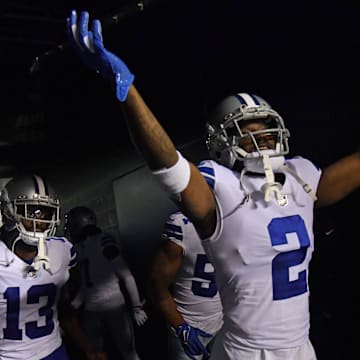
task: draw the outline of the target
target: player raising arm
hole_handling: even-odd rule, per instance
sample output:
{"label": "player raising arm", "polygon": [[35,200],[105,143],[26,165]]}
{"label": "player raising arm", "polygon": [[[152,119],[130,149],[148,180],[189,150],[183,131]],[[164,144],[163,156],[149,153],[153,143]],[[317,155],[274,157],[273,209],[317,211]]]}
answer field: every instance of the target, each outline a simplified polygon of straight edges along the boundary
{"label": "player raising arm", "polygon": [[211,160],[204,161],[198,168],[183,158],[133,85],[134,77],[122,60],[104,48],[100,21],[93,20],[88,31],[89,13],[82,12],[78,20],[76,12],[72,11],[67,21],[70,42],[84,63],[109,81],[114,86],[117,98],[123,103],[131,136],[155,176],[179,208],[193,223],[199,235],[208,258],[215,268],[216,280],[223,307],[224,323],[216,338],[210,359],[235,360],[273,359],[314,360],[316,356],[309,339],[309,296],[308,279],[309,265],[314,247],[313,224],[313,214],[314,204],[319,207],[335,204],[360,186],[360,153],[356,152],[343,158],[322,171],[318,169],[307,159],[300,157],[285,159],[289,151],[288,144],[289,133],[281,116],[261,97],[246,93],[234,94],[222,100],[213,112],[207,123],[207,144]]}

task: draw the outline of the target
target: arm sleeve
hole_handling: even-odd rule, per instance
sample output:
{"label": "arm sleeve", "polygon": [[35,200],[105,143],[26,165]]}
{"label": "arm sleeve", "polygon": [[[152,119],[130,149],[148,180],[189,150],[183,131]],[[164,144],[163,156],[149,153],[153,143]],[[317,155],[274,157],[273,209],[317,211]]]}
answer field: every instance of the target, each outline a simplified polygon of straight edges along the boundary
{"label": "arm sleeve", "polygon": [[141,307],[140,297],[139,294],[135,279],[127,265],[124,259],[119,255],[114,258],[111,262],[114,269],[120,281],[122,281],[129,296],[131,303],[132,307]]}
{"label": "arm sleeve", "polygon": [[110,262],[115,273],[124,286],[127,293],[131,302],[132,307],[141,307],[140,297],[135,279],[130,270],[125,260],[121,255],[121,251],[119,245],[113,237],[106,235],[102,240],[103,254]]}

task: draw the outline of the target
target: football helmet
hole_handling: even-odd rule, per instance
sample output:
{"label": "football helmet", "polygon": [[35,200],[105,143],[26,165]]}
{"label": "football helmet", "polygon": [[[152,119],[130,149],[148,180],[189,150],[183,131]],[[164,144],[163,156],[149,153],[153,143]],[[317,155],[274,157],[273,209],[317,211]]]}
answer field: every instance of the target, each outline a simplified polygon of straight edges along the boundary
{"label": "football helmet", "polygon": [[3,223],[6,231],[18,230],[20,239],[28,245],[38,246],[39,240],[43,240],[55,234],[56,228],[60,222],[59,214],[60,212],[60,202],[58,197],[51,185],[46,182],[43,178],[37,175],[31,175],[17,177],[9,181],[2,190],[0,194],[0,206]]}
{"label": "football helmet", "polygon": [[[285,127],[282,117],[263,99],[256,95],[245,93],[240,93],[224,98],[216,107],[207,124],[207,136],[206,143],[209,154],[212,159],[229,168],[233,168],[234,164],[236,160],[244,162],[244,166],[258,163],[262,166],[261,158],[266,154],[271,158],[282,157],[278,166],[283,164],[283,156],[289,153],[288,140],[290,135],[289,131]],[[242,127],[252,121],[263,121],[267,128],[262,130],[246,132],[242,132]],[[276,144],[275,149],[262,149],[259,143],[259,138],[266,136],[274,138]],[[248,152],[239,144],[245,141],[253,143],[254,152]],[[273,169],[277,167],[275,159],[271,159]]]}
{"label": "football helmet", "polygon": [[70,236],[71,240],[75,240],[81,235],[83,228],[90,226],[97,226],[97,219],[95,214],[93,210],[88,207],[82,206],[73,207],[69,212],[65,214],[65,223],[64,228],[65,236]]}

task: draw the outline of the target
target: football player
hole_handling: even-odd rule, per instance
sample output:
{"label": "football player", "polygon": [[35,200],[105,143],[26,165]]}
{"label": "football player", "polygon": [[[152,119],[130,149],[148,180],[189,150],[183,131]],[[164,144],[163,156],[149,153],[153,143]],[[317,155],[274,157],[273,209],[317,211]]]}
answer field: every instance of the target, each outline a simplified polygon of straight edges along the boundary
{"label": "football player", "polygon": [[160,310],[169,324],[169,358],[175,360],[199,359],[208,358],[215,336],[222,324],[222,307],[215,281],[214,268],[207,258],[198,235],[191,221],[180,212],[176,212],[169,217],[165,224],[162,235],[163,241],[156,253],[151,265],[150,280],[150,294],[154,303]]}
{"label": "football player", "polygon": [[[127,125],[133,140],[143,155],[154,176],[165,189],[181,211],[192,221],[197,230],[208,258],[214,266],[217,284],[223,305],[224,323],[216,338],[210,359],[232,360],[279,359],[314,360],[316,356],[309,338],[309,294],[308,279],[309,263],[314,247],[313,228],[313,216],[314,206],[319,207],[335,204],[360,186],[360,152],[355,152],[337,161],[323,170],[318,169],[311,161],[301,157],[285,159],[288,150],[287,141],[289,134],[280,115],[263,99],[252,94],[239,93],[226,98],[219,104],[208,124],[208,145],[212,159],[204,162],[199,169],[183,157],[146,104],[133,84],[134,76],[123,61],[104,48],[99,20],[92,21],[90,32],[88,28],[89,13],[83,11],[78,20],[76,12],[72,11],[66,22],[70,41],[82,61],[110,82],[115,89],[116,96],[123,105],[128,118]],[[201,172],[213,183],[211,189]]]}
{"label": "football player", "polygon": [[[120,247],[115,238],[103,232],[97,225],[96,215],[92,209],[84,206],[78,206],[71,209],[65,216],[65,234],[76,246],[78,261],[83,284],[75,301],[83,304],[82,325],[98,352],[106,352],[106,337],[109,333],[112,343],[112,347],[122,358],[130,360],[139,360],[135,345],[135,341],[133,327],[129,309],[137,325],[142,326],[147,320],[147,315],[143,309],[135,280],[122,255]],[[122,292],[119,281],[126,293]],[[129,305],[125,299],[129,299]]]}
{"label": "football player", "polygon": [[60,221],[59,216],[60,203],[58,197],[49,183],[38,175],[16,177],[6,184],[0,193],[2,224],[0,235],[0,327],[1,331],[0,352],[0,359],[55,360],[67,360],[68,356],[62,341],[60,326],[86,355],[88,359],[105,359],[101,354],[97,356],[90,341],[83,333],[73,309],[70,304],[71,296],[67,284],[70,274],[70,269],[76,265],[76,253],[71,243],[66,238],[53,236]]}

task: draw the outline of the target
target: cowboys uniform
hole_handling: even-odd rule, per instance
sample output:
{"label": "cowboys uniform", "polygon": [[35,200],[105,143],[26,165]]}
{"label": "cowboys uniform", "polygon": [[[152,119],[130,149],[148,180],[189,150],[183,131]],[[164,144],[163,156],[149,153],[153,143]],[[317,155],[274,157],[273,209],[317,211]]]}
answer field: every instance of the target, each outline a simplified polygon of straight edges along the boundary
{"label": "cowboys uniform", "polygon": [[57,313],[57,304],[61,287],[65,284],[69,277],[69,269],[76,265],[76,254],[72,245],[67,239],[60,237],[46,238],[47,255],[51,266],[50,272],[41,267],[37,271],[32,265],[27,263],[14,254],[4,243],[0,240],[0,327],[1,331],[0,348],[0,359],[7,360],[38,360],[50,354],[61,346],[61,336]]}

